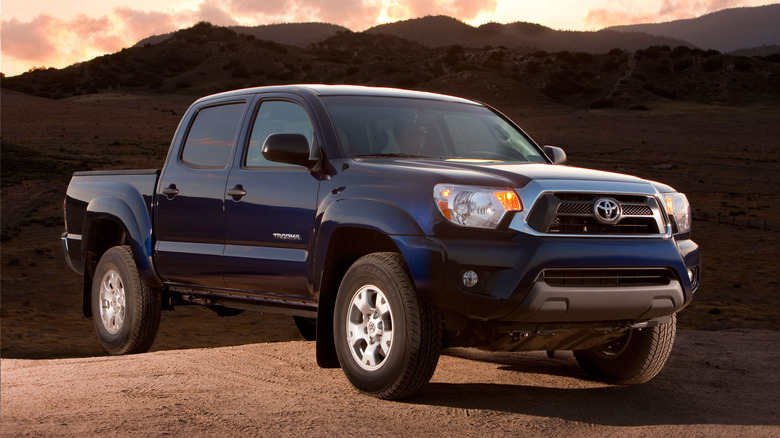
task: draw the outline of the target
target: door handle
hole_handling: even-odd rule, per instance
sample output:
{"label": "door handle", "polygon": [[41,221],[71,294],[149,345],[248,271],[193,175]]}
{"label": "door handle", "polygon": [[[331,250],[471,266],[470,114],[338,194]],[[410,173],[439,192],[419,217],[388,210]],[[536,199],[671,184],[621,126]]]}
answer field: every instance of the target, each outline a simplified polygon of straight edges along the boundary
{"label": "door handle", "polygon": [[234,201],[239,201],[242,197],[246,195],[247,193],[243,188],[243,187],[240,183],[233,188],[227,191],[227,195],[233,198]]}
{"label": "door handle", "polygon": [[169,199],[173,199],[179,192],[179,190],[177,189],[175,184],[171,184],[167,187],[162,189],[162,194],[166,196]]}

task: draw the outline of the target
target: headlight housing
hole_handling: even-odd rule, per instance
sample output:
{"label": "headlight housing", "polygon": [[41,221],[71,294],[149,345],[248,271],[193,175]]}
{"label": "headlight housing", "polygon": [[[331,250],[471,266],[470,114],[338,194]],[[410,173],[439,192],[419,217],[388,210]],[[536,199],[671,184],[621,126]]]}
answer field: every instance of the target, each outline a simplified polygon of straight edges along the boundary
{"label": "headlight housing", "polygon": [[681,234],[690,232],[691,228],[691,208],[686,196],[681,193],[668,193],[664,195],[667,213],[673,226],[673,232],[676,234]]}
{"label": "headlight housing", "polygon": [[521,200],[514,190],[502,188],[479,187],[444,184],[437,184],[434,189],[434,198],[439,209],[443,216],[454,223],[463,226],[495,229],[501,221],[506,213],[512,211],[522,211],[523,207]]}

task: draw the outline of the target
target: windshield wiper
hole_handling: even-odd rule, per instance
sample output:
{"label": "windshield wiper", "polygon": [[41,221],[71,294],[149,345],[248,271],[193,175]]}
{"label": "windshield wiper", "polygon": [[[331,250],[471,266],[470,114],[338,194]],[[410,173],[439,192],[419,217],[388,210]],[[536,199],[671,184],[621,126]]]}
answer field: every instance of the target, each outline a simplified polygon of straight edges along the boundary
{"label": "windshield wiper", "polygon": [[433,158],[435,157],[430,157],[413,154],[395,153],[384,153],[380,154],[366,154],[356,155],[351,158]]}

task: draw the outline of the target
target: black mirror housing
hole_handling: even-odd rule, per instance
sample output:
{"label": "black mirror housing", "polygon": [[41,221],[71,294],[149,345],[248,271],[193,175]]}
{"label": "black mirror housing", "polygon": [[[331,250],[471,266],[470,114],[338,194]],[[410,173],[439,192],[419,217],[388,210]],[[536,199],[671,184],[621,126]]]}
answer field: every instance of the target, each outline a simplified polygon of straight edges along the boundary
{"label": "black mirror housing", "polygon": [[551,146],[547,145],[543,149],[545,153],[551,161],[555,164],[565,164],[567,160],[567,156],[563,149],[555,146]]}
{"label": "black mirror housing", "polygon": [[312,159],[310,155],[310,147],[309,142],[305,136],[301,134],[271,134],[265,141],[262,148],[262,153],[264,157],[270,161],[278,162],[303,166],[311,170],[318,164],[318,159]]}

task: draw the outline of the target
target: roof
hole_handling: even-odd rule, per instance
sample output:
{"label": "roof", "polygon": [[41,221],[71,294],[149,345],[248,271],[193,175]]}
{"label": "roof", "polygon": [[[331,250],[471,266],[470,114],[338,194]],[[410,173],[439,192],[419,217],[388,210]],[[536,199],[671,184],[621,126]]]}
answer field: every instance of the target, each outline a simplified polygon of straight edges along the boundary
{"label": "roof", "polygon": [[289,85],[265,86],[235,90],[202,97],[199,101],[235,96],[262,93],[291,93],[304,95],[327,96],[367,96],[413,98],[420,99],[444,101],[462,103],[478,104],[478,102],[453,96],[420,91],[391,88],[350,85],[299,84],[301,85]]}

